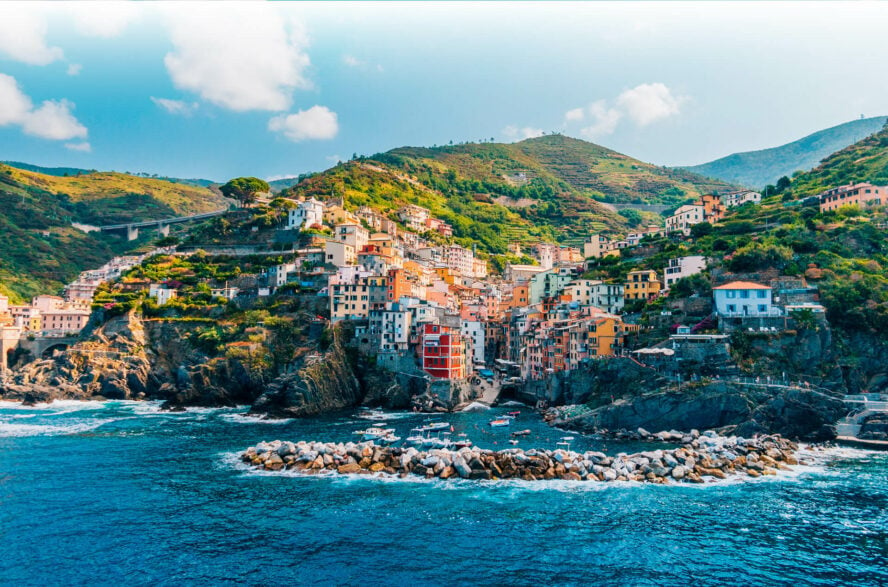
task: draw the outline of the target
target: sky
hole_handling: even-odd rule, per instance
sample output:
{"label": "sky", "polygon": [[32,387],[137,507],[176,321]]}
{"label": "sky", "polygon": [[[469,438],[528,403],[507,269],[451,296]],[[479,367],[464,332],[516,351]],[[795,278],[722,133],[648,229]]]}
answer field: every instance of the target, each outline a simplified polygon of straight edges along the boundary
{"label": "sky", "polygon": [[199,3],[4,3],[0,3],[0,159],[44,165],[147,173],[221,181],[245,175],[272,179],[323,170],[355,154],[368,155],[405,145],[422,146],[491,139],[506,143],[555,131],[593,142],[649,162],[664,165],[692,165],[736,152],[780,145],[824,128],[861,117],[888,115],[888,42],[888,3],[722,3],[640,2],[618,3]]}

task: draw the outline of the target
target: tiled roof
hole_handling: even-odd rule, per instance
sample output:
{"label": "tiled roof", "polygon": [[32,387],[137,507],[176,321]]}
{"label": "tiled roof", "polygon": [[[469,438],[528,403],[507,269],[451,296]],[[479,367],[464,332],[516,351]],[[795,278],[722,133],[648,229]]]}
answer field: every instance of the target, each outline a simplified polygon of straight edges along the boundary
{"label": "tiled roof", "polygon": [[770,290],[770,287],[758,283],[745,281],[735,281],[716,287],[712,290],[751,290],[755,289]]}

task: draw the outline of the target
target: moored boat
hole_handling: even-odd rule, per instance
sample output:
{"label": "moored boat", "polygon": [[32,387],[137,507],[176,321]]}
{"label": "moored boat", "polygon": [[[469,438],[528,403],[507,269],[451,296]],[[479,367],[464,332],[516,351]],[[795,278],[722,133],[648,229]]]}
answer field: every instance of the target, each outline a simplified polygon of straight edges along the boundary
{"label": "moored boat", "polygon": [[505,427],[511,425],[511,419],[507,418],[497,418],[499,419],[491,420],[488,424],[489,426],[494,427]]}

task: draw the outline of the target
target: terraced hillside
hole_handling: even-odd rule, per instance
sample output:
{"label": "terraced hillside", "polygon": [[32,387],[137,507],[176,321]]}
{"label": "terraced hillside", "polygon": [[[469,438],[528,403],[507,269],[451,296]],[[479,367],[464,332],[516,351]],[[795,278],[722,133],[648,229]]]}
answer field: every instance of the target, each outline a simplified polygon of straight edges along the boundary
{"label": "terraced hillside", "polygon": [[83,270],[99,266],[114,256],[144,245],[155,237],[146,231],[141,240],[129,242],[117,236],[92,232],[88,234],[72,227],[72,223],[98,225],[163,218],[218,209],[227,204],[223,198],[210,190],[116,173],[92,173],[74,177],[52,176],[0,165],[0,252],[0,292],[19,301],[39,293],[54,293]]}
{"label": "terraced hillside", "polygon": [[[630,220],[614,211],[610,203],[662,204],[676,206],[709,191],[730,189],[729,184],[703,178],[688,172],[672,170],[644,163],[600,146],[560,135],[549,135],[512,144],[483,143],[427,148],[405,147],[348,162],[307,178],[285,191],[289,195],[318,197],[343,196],[350,207],[368,205],[384,212],[390,212],[407,203],[420,204],[453,225],[455,237],[466,242],[477,241],[491,253],[504,253],[510,240],[526,242],[542,238],[577,245],[593,231],[632,229]],[[653,216],[642,216],[642,222],[653,220]]]}

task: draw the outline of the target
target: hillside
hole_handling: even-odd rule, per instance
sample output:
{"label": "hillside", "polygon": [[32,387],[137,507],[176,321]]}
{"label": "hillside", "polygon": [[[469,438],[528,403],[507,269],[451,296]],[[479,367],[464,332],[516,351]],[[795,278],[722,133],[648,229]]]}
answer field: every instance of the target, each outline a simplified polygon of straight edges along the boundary
{"label": "hillside", "polygon": [[730,188],[728,184],[709,180],[681,170],[671,170],[647,164],[594,144],[559,135],[551,135],[510,144],[482,143],[427,148],[405,147],[344,163],[322,173],[309,176],[284,192],[289,195],[318,197],[343,196],[348,207],[368,205],[384,212],[390,212],[407,203],[420,204],[453,225],[456,239],[469,243],[475,239],[491,253],[505,253],[509,241],[527,242],[541,238],[576,245],[594,231],[631,229],[638,216],[628,218],[615,212],[610,203],[660,204],[676,206],[707,191]]}
{"label": "hillside", "polygon": [[848,183],[866,181],[879,185],[888,185],[888,124],[884,128],[860,141],[829,156],[817,167],[794,178],[791,185],[791,193],[795,196],[800,197],[817,194],[829,188]]}
{"label": "hillside", "polygon": [[806,171],[815,167],[824,158],[881,129],[888,120],[887,116],[852,121],[814,133],[796,141],[777,147],[761,150],[737,153],[707,163],[683,168],[691,172],[754,188],[761,188],[768,184],[774,184],[781,176],[790,176],[797,171]]}
{"label": "hillside", "polygon": [[157,236],[146,232],[139,241],[127,242],[119,236],[96,233],[84,233],[72,227],[72,222],[97,225],[162,218],[217,209],[225,204],[225,200],[209,190],[115,173],[92,173],[76,177],[52,176],[0,165],[0,251],[0,292],[18,301],[39,293],[56,292],[83,270],[99,266],[114,256],[144,245]]}

